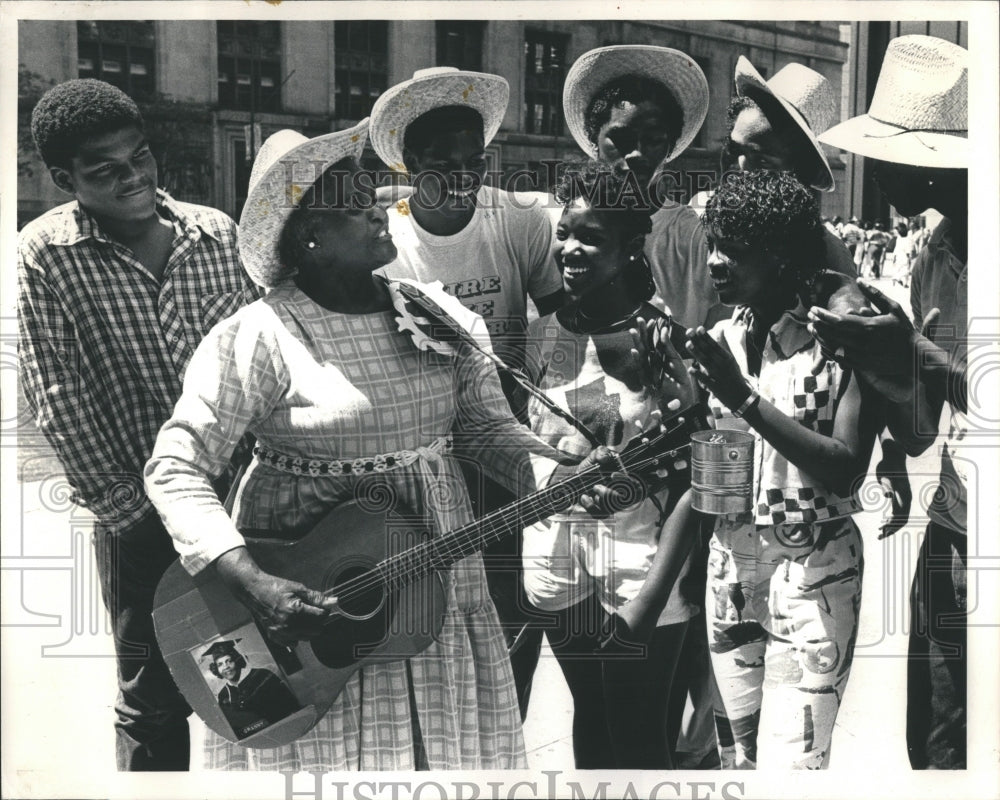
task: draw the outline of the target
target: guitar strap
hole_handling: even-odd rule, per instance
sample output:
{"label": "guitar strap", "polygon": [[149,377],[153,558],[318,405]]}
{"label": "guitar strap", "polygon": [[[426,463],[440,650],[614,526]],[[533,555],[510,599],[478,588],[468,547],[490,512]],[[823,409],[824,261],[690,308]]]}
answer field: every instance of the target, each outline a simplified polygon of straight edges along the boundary
{"label": "guitar strap", "polygon": [[411,319],[425,329],[438,324],[445,326],[462,342],[472,347],[484,356],[500,370],[508,375],[532,396],[539,400],[548,410],[568,423],[583,435],[594,448],[605,444],[588,427],[568,410],[561,407],[531,381],[522,370],[508,365],[494,353],[481,345],[477,339],[473,336],[413,282],[389,281],[383,278],[390,287],[400,293],[406,300],[416,304],[428,318],[422,319],[411,316]]}

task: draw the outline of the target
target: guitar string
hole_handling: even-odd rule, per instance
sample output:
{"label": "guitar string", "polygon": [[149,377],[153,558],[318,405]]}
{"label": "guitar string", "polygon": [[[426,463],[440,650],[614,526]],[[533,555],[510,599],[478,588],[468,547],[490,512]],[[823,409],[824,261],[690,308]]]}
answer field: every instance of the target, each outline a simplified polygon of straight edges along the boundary
{"label": "guitar string", "polygon": [[[480,549],[475,545],[506,534],[512,525],[506,520],[511,516],[533,516],[548,508],[557,495],[581,491],[591,484],[591,478],[601,471],[597,466],[520,501],[505,509],[493,512],[456,530],[445,539],[430,539],[403,553],[391,556],[375,565],[372,569],[330,589],[339,598],[350,598],[386,583],[396,589],[423,573],[427,573],[437,566],[446,566]],[[655,458],[642,459],[628,464],[631,469],[641,469],[654,464],[668,455],[674,457],[678,451],[691,446],[685,443]],[[571,489],[572,483],[582,484]],[[652,442],[643,446],[647,450]]]}
{"label": "guitar string", "polygon": [[[336,596],[348,598],[385,582],[398,589],[397,584],[404,585],[414,577],[438,567],[443,567],[481,549],[482,544],[506,534],[511,527],[510,516],[527,516],[538,519],[538,512],[546,511],[561,494],[579,491],[593,482],[589,479],[601,470],[595,468],[553,487],[551,492],[542,491],[505,511],[488,515],[453,532],[445,539],[431,539],[381,562],[373,569],[336,587]],[[635,470],[658,462],[659,458],[637,461],[629,466]],[[572,481],[581,485],[571,490],[569,485]],[[674,453],[690,445],[683,445],[670,452]],[[379,573],[385,576],[380,579]]]}
{"label": "guitar string", "polygon": [[[548,508],[559,495],[584,490],[601,468],[595,467],[518,501],[510,507],[493,512],[460,528],[445,538],[428,540],[402,553],[387,557],[369,570],[328,590],[339,598],[350,599],[385,584],[397,588],[438,567],[444,567],[478,550],[492,538],[499,538],[510,531],[509,517],[532,516]],[[690,447],[688,443],[679,445],[653,458],[635,459],[635,453],[624,452],[619,454],[627,468],[638,470],[657,463],[661,459],[676,456],[678,451]],[[694,426],[688,418],[673,428],[645,439],[640,447],[643,452],[660,445],[665,440],[687,431]],[[573,483],[583,484],[577,488],[570,488]]]}
{"label": "guitar string", "polygon": [[[469,529],[464,531],[460,528],[446,539],[435,539],[423,544],[420,549],[391,557],[384,562],[390,570],[399,560],[400,556],[413,560],[410,556],[428,550],[443,550],[446,555],[467,555],[465,544],[472,544],[475,552],[474,541],[478,539],[486,540],[506,531],[511,525],[504,520],[514,511],[534,513],[552,503],[551,494],[567,493],[569,480],[551,487],[552,492],[539,492],[515,504],[509,510],[501,509],[462,527]],[[643,449],[648,449],[659,444],[656,439],[669,437],[665,434],[661,434],[643,445]],[[648,463],[655,463],[655,459],[636,462],[631,465],[633,469],[644,467]],[[578,483],[589,483],[588,479],[593,473],[589,470],[580,474],[585,478]],[[479,535],[467,543],[464,541],[471,532]],[[672,434],[684,427],[678,426],[667,433]],[[629,460],[634,462],[634,455],[625,453]],[[499,528],[492,524],[501,521]]]}

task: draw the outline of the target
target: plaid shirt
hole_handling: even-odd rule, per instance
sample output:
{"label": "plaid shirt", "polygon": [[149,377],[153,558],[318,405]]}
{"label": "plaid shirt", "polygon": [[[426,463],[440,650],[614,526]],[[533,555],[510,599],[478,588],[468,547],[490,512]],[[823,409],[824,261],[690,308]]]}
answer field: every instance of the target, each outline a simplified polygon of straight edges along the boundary
{"label": "plaid shirt", "polygon": [[74,488],[73,501],[91,510],[103,523],[124,529],[153,511],[143,488],[142,473],[160,427],[170,416],[181,389],[181,380],[196,346],[210,328],[259,296],[238,258],[236,224],[226,215],[213,209],[182,203],[159,191],[156,209],[175,228],[172,250],[161,279],[154,278],[126,247],[111,240],[75,201],[53,209],[24,228],[18,242],[19,369],[22,386],[38,426],[56,450]]}

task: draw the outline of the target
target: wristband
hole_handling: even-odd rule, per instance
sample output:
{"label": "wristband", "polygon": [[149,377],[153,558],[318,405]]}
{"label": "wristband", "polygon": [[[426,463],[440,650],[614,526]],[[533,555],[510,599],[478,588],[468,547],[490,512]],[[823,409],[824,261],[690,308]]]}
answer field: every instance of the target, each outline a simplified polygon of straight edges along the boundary
{"label": "wristband", "polygon": [[737,409],[733,410],[734,417],[743,418],[747,412],[758,405],[761,399],[759,394],[756,390],[751,389],[750,393],[746,399]]}

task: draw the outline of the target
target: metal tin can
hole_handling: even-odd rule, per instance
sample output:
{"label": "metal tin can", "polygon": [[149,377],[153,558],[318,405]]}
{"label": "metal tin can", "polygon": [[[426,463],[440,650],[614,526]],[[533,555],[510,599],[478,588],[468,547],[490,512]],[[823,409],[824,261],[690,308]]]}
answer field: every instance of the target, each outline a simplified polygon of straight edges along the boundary
{"label": "metal tin can", "polygon": [[752,508],[754,437],[750,433],[732,430],[708,430],[691,433],[691,467],[692,507],[701,512],[711,514],[734,514],[745,513]]}

